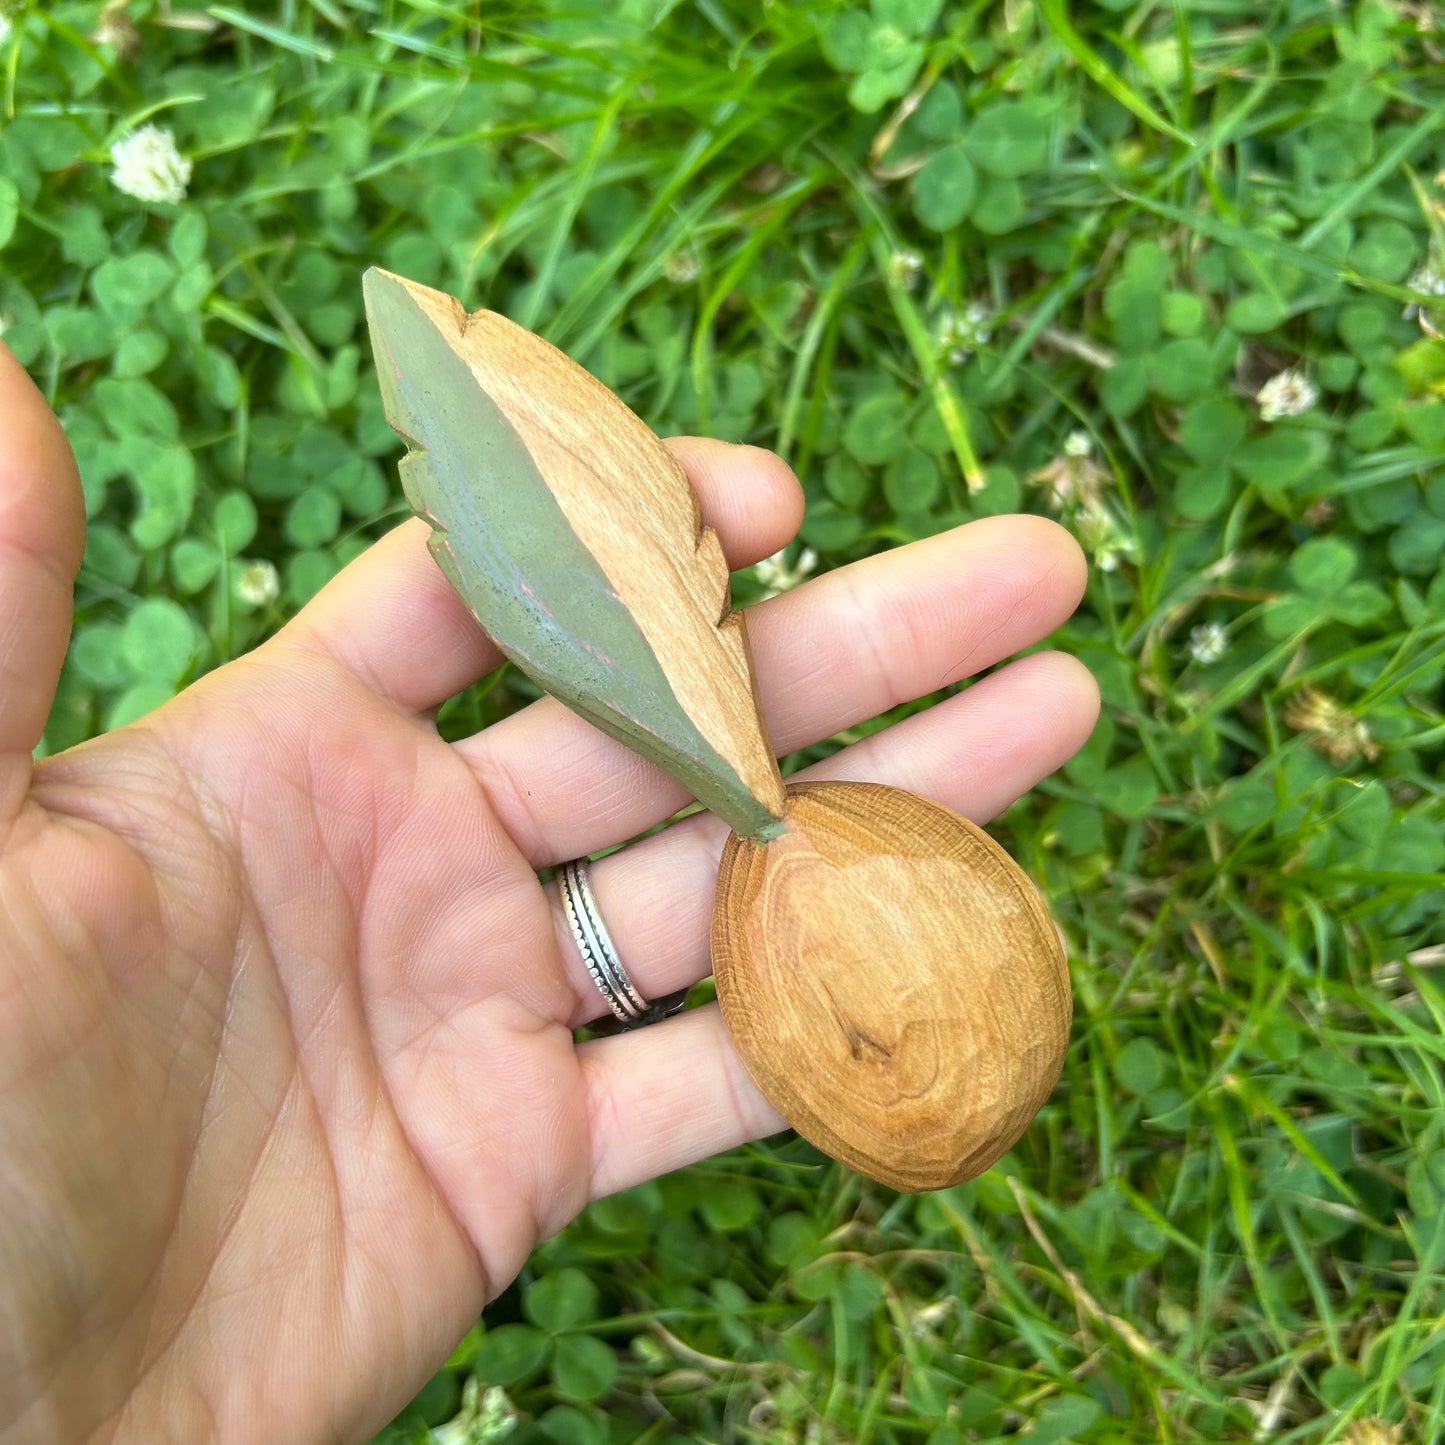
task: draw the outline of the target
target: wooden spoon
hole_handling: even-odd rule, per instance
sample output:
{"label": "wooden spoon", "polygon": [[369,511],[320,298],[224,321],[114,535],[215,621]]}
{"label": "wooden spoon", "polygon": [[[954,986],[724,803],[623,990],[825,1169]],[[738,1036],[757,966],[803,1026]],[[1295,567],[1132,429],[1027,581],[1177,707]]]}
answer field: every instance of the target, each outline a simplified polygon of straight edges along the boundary
{"label": "wooden spoon", "polygon": [[840,1160],[901,1190],[943,1187],[983,1171],[1019,1138],[1057,1080],[1068,1039],[1072,999],[1060,938],[1033,883],[989,837],[962,816],[911,793],[870,783],[783,784],[757,705],[743,615],[729,610],[727,568],[715,535],[701,526],[691,486],[670,452],[613,393],[551,345],[493,312],[466,313],[452,297],[373,268],[363,283],[386,416],[411,447],[400,468],[409,503],[432,525],[431,550],[474,616],[504,652],[546,690],[671,773],[733,828],[721,862],[711,942],[719,1002],[740,1056],[759,1088],[797,1131]]}

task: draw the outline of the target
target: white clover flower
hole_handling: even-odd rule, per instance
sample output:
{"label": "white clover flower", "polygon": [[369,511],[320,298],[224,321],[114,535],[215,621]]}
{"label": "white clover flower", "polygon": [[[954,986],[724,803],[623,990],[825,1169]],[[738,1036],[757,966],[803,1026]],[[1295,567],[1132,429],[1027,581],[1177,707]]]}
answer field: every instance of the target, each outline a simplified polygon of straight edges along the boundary
{"label": "white clover flower", "polygon": [[112,46],[121,58],[130,58],[140,47],[140,32],[127,12],[128,0],[106,0],[90,38],[97,44]]}
{"label": "white clover flower", "polygon": [[1406,0],[1399,7],[1401,13],[1412,21],[1418,33],[1427,34],[1433,32],[1436,27],[1435,17],[1432,12],[1434,0]]}
{"label": "white clover flower", "polygon": [[1445,275],[1432,264],[1427,263],[1417,268],[1409,277],[1406,284],[1409,289],[1438,297],[1445,297]]}
{"label": "white clover flower", "polygon": [[1135,551],[1133,539],[1127,536],[1111,511],[1098,500],[1090,500],[1079,507],[1073,521],[1080,543],[1092,555],[1094,563],[1101,572],[1116,571],[1120,562],[1133,560]]}
{"label": "white clover flower", "polygon": [[[1408,279],[1407,286],[1412,290],[1445,300],[1445,274],[1431,262],[1417,268]],[[1430,337],[1438,339],[1441,334],[1430,313],[1434,310],[1438,315],[1438,308],[1411,302],[1404,309],[1403,318],[1417,320],[1421,329]]]}
{"label": "white clover flower", "polygon": [[1364,720],[1319,689],[1308,685],[1294,697],[1285,713],[1285,724],[1306,735],[1308,744],[1337,764],[1345,764],[1362,754],[1368,762],[1377,759],[1380,750]]}
{"label": "white clover flower", "polygon": [[917,284],[922,274],[923,262],[919,254],[911,250],[900,248],[894,250],[889,258],[888,269],[889,280],[894,284],[906,290],[912,290]]}
{"label": "white clover flower", "polygon": [[962,311],[946,310],[940,317],[936,330],[936,342],[940,350],[946,353],[951,364],[961,364],[975,350],[989,342],[993,333],[993,313],[981,303],[971,302]]}
{"label": "white clover flower", "polygon": [[273,603],[280,594],[280,579],[276,567],[268,560],[255,560],[244,565],[235,575],[233,586],[236,597],[243,603],[252,608],[261,608]]}
{"label": "white clover flower", "polygon": [[147,125],[126,135],[110,148],[114,168],[110,179],[120,191],[146,203],[179,202],[184,199],[192,171],[192,163],[178,152],[173,133],[168,129]]}
{"label": "white clover flower", "polygon": [[1278,373],[1265,382],[1256,395],[1262,421],[1271,423],[1285,417],[1300,415],[1315,404],[1319,396],[1318,389],[1301,368],[1295,367]]}
{"label": "white clover flower", "polygon": [[1093,439],[1083,430],[1074,430],[1066,436],[1060,453],[1044,465],[1031,471],[1026,478],[1029,482],[1045,489],[1045,502],[1056,514],[1072,508],[1085,509],[1098,506],[1102,492],[1111,479],[1109,471],[1093,458]]}
{"label": "white clover flower", "polygon": [[700,264],[695,254],[687,249],[671,253],[664,258],[661,264],[662,273],[667,280],[676,285],[688,284],[697,279],[700,272]]}
{"label": "white clover flower", "polygon": [[765,588],[765,596],[771,597],[796,587],[816,569],[819,560],[816,552],[810,547],[802,550],[795,565],[790,566],[786,560],[786,547],[754,566],[754,575]]}
{"label": "white clover flower", "polygon": [[504,1438],[514,1430],[518,1422],[514,1409],[501,1386],[491,1386],[483,1390],[474,1375],[464,1384],[460,1413],[450,1421],[431,1430],[428,1436],[433,1445],[489,1445]]}
{"label": "white clover flower", "polygon": [[1206,622],[1193,627],[1189,635],[1188,654],[1193,661],[1202,666],[1210,665],[1222,659],[1229,651],[1229,638],[1226,628],[1218,622]]}

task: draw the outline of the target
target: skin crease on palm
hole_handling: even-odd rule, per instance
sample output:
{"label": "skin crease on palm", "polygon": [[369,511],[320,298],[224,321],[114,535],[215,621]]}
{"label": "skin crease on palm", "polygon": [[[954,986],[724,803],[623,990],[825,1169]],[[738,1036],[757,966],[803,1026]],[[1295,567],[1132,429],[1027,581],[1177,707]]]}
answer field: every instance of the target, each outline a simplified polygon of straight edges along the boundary
{"label": "skin crease on palm", "polygon": [[[74,464],[56,421],[15,360],[0,346],[0,1429],[6,1441],[363,1439],[407,1401],[535,1245],[596,1198],[781,1127],[736,1060],[714,1005],[632,1034],[575,1044],[571,1028],[604,1011],[536,869],[630,838],[686,803],[676,784],[548,699],[455,746],[438,739],[433,709],[499,661],[426,554],[421,523],[403,524],[353,564],[274,638],[139,722],[32,766],[66,644],[84,523]],[[791,750],[997,663],[1057,628],[1080,600],[1085,564],[1067,533],[1043,519],[985,520],[824,575],[749,614],[761,695],[776,747]],[[984,821],[1058,766],[1089,736],[1098,696],[1081,664],[1042,652],[1001,668],[962,694],[844,750],[814,772],[908,786]],[[593,868],[598,903],[640,988],[655,997],[707,973],[707,924],[724,829],[697,816]],[[769,452],[694,439],[673,443],[735,568],[776,551],[799,525],[803,498],[790,470]]]}

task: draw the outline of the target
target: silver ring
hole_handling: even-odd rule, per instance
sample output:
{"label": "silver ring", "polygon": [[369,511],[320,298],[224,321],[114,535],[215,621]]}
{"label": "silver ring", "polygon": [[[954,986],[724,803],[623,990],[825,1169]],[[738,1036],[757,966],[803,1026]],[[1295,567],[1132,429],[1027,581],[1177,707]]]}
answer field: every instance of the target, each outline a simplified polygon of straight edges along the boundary
{"label": "silver ring", "polygon": [[574,939],[591,978],[606,1002],[614,1018],[616,1031],[638,1028],[676,1014],[684,1006],[688,990],[683,989],[654,1002],[647,1001],[635,987],[622,963],[598,909],[589,881],[587,860],[583,857],[562,865],[557,873],[561,903]]}

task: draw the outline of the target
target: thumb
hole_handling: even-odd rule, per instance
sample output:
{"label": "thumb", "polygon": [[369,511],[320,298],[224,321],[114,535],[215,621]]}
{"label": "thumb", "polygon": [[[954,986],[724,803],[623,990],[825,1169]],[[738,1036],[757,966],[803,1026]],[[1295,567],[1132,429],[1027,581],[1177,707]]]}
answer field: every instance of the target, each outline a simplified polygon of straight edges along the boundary
{"label": "thumb", "polygon": [[0,343],[0,819],[12,816],[29,783],[31,755],[45,726],[68,641],[72,614],[72,588],[84,546],[84,508],[78,475],[70,447],[53,413],[11,352]]}

